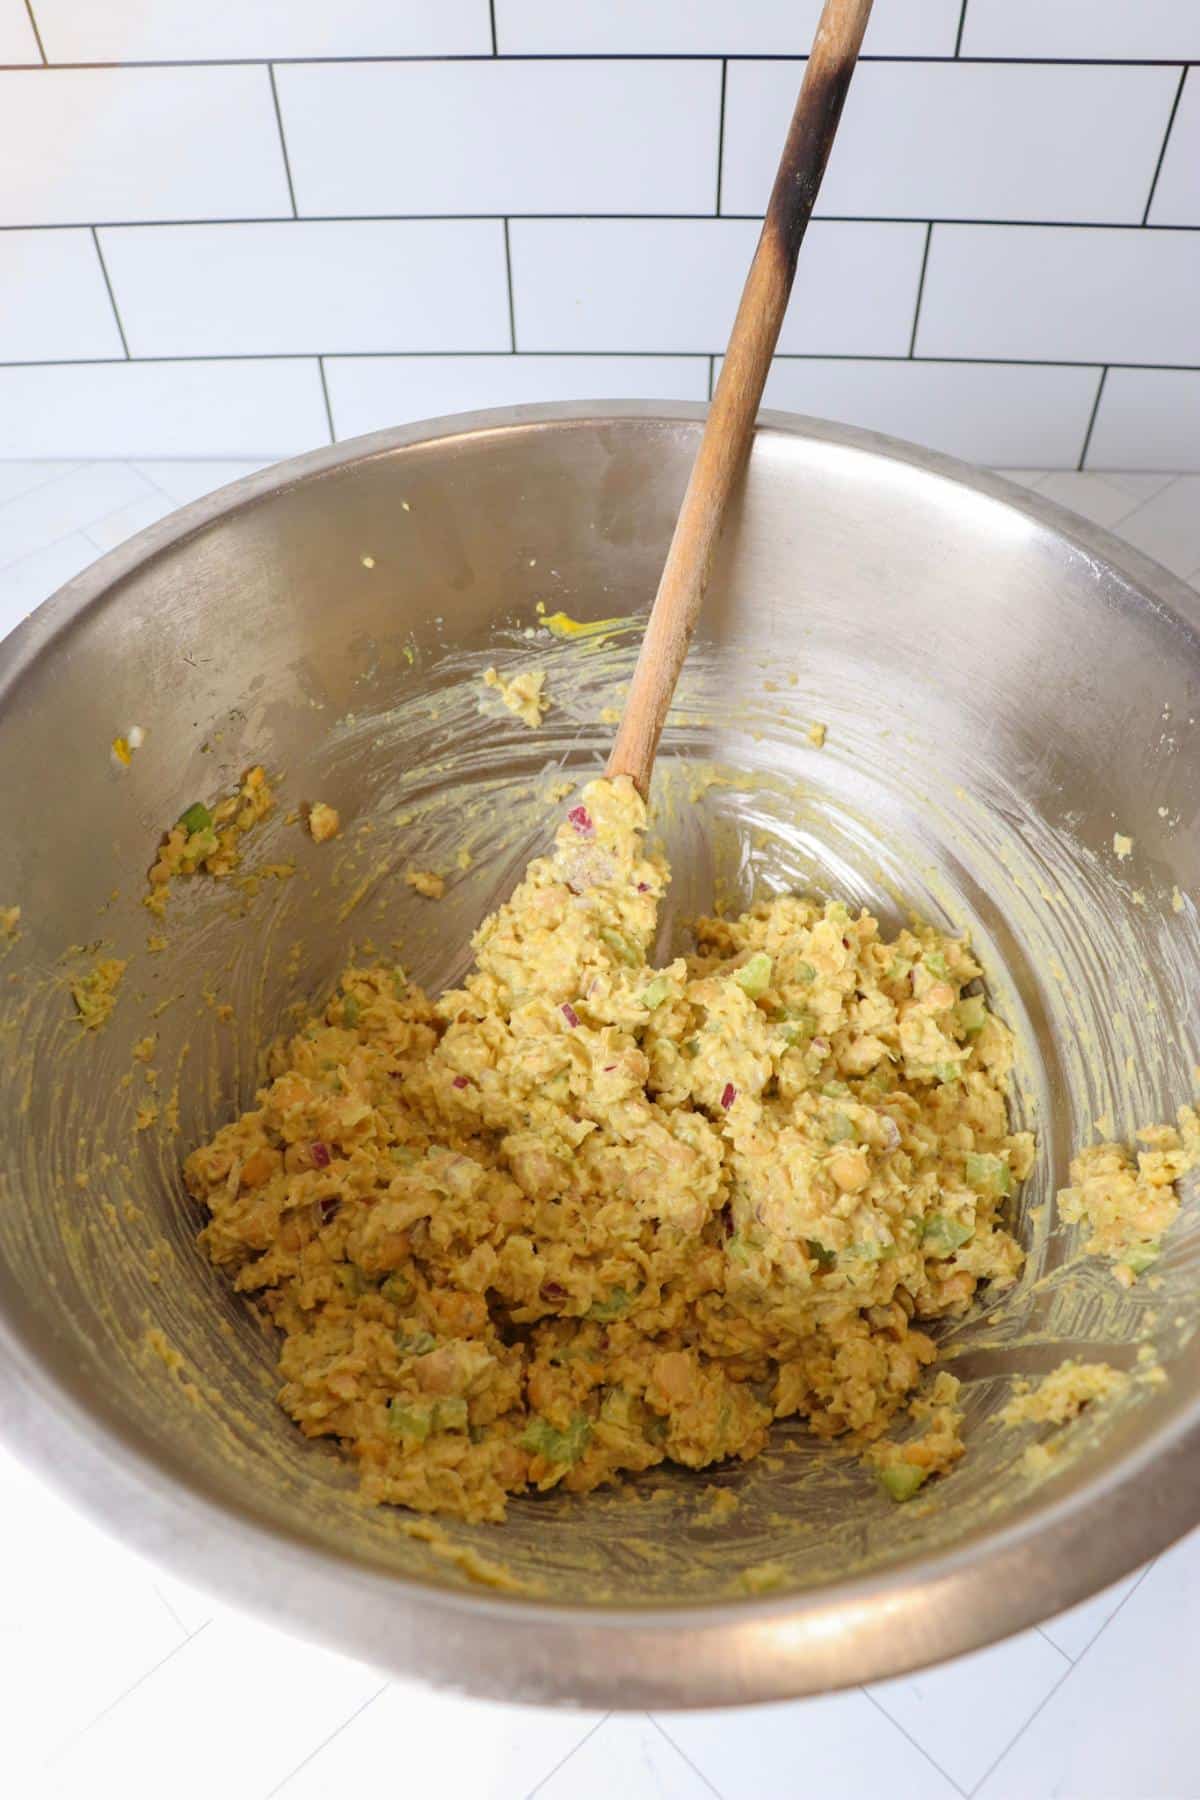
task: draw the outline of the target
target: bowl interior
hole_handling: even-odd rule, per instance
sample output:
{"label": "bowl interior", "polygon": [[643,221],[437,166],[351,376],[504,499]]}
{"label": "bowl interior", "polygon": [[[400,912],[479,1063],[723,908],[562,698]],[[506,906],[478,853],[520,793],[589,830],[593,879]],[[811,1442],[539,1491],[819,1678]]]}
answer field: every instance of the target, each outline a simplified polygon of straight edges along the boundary
{"label": "bowl interior", "polygon": [[[597,1607],[704,1603],[908,1566],[1072,1499],[1176,1426],[1196,1395],[1200,1218],[1190,1201],[1153,1276],[1126,1293],[1056,1220],[1052,1201],[1078,1145],[1168,1117],[1192,1094],[1197,1055],[1200,647],[1193,623],[1002,487],[970,486],[879,446],[820,430],[764,429],[671,719],[654,793],[655,821],[675,870],[663,944],[712,903],[798,887],[848,899],[899,925],[911,909],[972,934],[1021,1049],[1013,1110],[1038,1132],[1039,1158],[1019,1201],[1025,1277],[946,1334],[968,1401],[968,1457],[927,1499],[895,1508],[856,1463],[782,1426],[771,1454],[746,1468],[652,1473],[613,1494],[518,1501],[505,1528],[442,1525],[431,1544],[401,1514],[360,1507],[351,1470],[327,1447],[306,1442],[276,1405],[273,1343],[194,1245],[200,1219],[178,1176],[183,1155],[254,1096],[263,1044],[371,942],[435,990],[464,969],[469,932],[545,840],[553,786],[595,773],[611,732],[600,711],[620,704],[696,439],[695,420],[612,414],[403,442],[279,483],[109,565],[90,605],[51,608],[10,653],[0,732],[4,904],[21,904],[21,931],[0,969],[5,1167],[0,1182],[0,1298],[10,1328],[44,1378],[46,1408],[83,1408],[111,1439],[222,1510],[355,1562],[447,1588],[496,1579],[524,1592]],[[259,760],[280,776],[281,806],[249,842],[247,868],[288,861],[292,879],[180,885],[153,953],[144,877],[163,826]],[[1013,1382],[1076,1354],[1133,1367],[1145,1342],[1169,1377],[1074,1427],[1052,1476],[1035,1479],[1022,1462],[1029,1436],[996,1420]],[[98,945],[130,962],[117,1010],[100,1033],[79,1030],[67,986]],[[483,700],[487,664],[546,669],[553,708],[538,733]],[[434,907],[404,885],[409,866],[449,867],[464,846],[474,860]],[[287,814],[315,798],[338,806],[343,838],[317,847]],[[159,1120],[135,1128],[148,1089],[132,1047],[155,1031]],[[541,621],[556,610],[610,628],[560,640]],[[709,1521],[712,1486],[735,1488],[741,1505],[724,1524]],[[136,723],[146,739],[126,770],[108,747]]]}

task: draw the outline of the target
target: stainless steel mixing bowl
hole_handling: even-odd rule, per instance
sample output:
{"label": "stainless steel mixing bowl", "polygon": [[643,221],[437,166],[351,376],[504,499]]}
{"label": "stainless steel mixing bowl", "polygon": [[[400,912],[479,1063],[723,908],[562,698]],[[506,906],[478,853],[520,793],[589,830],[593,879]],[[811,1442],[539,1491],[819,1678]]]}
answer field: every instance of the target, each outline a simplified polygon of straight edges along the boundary
{"label": "stainless steel mixing bowl", "polygon": [[[946,1335],[968,1398],[970,1452],[953,1476],[901,1508],[854,1463],[783,1427],[773,1456],[711,1477],[741,1504],[717,1525],[703,1477],[658,1471],[616,1495],[519,1501],[505,1528],[447,1525],[427,1543],[402,1513],[365,1510],[337,1453],[304,1440],[277,1407],[271,1341],[194,1246],[198,1219],[177,1175],[181,1155],[254,1094],[259,1046],[369,938],[434,987],[461,968],[468,930],[547,833],[549,785],[597,768],[632,655],[700,429],[698,407],[534,407],[437,422],[343,444],[252,477],[179,513],[104,559],[46,604],[0,651],[0,902],[22,906],[21,933],[0,968],[4,1159],[0,1199],[2,1429],[18,1451],[122,1536],[196,1580],[378,1664],[487,1695],[598,1705],[695,1705],[795,1695],[878,1677],[987,1643],[1083,1597],[1160,1548],[1200,1516],[1200,1348],[1195,1341],[1200,1231],[1190,1202],[1153,1277],[1126,1294],[1053,1217],[1073,1145],[1167,1116],[1191,1094],[1196,1053],[1200,624],[1196,595],[1107,535],[1000,480],[869,434],[767,414],[656,776],[661,829],[678,872],[666,934],[713,896],[800,886],[843,895],[895,922],[909,906],[972,931],[1022,1050],[1015,1109],[1039,1130],[1039,1164],[1021,1199],[1027,1275]],[[295,862],[292,880],[190,884],[172,901],[159,954],[140,898],[161,827],[255,760],[278,772],[284,803],[251,844],[248,864]],[[1144,1342],[1167,1374],[1071,1427],[1048,1477],[1024,1460],[1029,1434],[997,1421],[1013,1380],[1082,1353],[1135,1369]],[[100,942],[131,962],[114,1016],[99,1034],[80,1031],[66,987]],[[491,705],[477,676],[486,663],[545,667],[555,706],[538,734]],[[344,837],[316,847],[288,812],[319,797],[340,808]],[[131,1047],[156,1031],[160,1124],[133,1129],[147,1086]],[[455,872],[440,908],[412,894],[403,871],[432,861]],[[617,622],[599,635],[552,638],[539,610]],[[108,748],[135,723],[146,739],[125,769]]]}

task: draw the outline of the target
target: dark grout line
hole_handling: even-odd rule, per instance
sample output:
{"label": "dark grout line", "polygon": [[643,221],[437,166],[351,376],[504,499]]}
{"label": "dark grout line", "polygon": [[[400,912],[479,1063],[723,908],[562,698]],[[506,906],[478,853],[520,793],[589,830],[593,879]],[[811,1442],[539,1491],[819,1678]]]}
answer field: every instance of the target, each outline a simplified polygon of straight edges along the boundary
{"label": "dark grout line", "polygon": [[957,1793],[966,1797],[965,1792],[961,1786],[932,1756],[929,1752],[881,1703],[865,1685],[859,1687],[858,1692],[906,1739],[925,1761],[929,1763]]}
{"label": "dark grout line", "polygon": [[931,244],[933,226],[931,222],[927,227],[921,262],[908,351],[908,359],[914,360],[923,292]]}
{"label": "dark grout line", "polygon": [[25,0],[25,5],[31,27],[33,31],[36,43],[43,65],[49,65],[41,34],[33,9],[33,0]]}
{"label": "dark grout line", "polygon": [[517,349],[516,323],[509,219],[505,218],[503,222],[503,231],[509,327],[511,353],[515,354]]}
{"label": "dark grout line", "polygon": [[[198,1638],[213,1623],[209,1619],[176,1645],[84,1724],[59,1744],[45,1766],[50,1769],[76,1744],[126,1699],[140,1688],[168,1663]],[[76,528],[84,536],[83,528]]]}
{"label": "dark grout line", "polygon": [[293,218],[299,218],[294,185],[276,81],[275,66],[272,62],[268,66],[269,79],[281,150]]}
{"label": "dark grout line", "polygon": [[1141,223],[1144,229],[1148,226],[1150,212],[1161,171],[1164,163],[1176,115],[1179,108],[1188,71],[1188,65],[1181,67],[1179,79],[1153,175]]}
{"label": "dark grout line", "polygon": [[[302,216],[282,214],[170,219],[121,218],[97,220],[81,219],[47,223],[31,221],[0,223],[0,231],[52,231],[96,228],[152,231],[159,228],[238,226],[302,223],[311,224],[423,223],[488,223],[506,218],[535,223],[583,222],[602,223],[678,222],[683,223],[762,223],[762,214],[700,212],[633,213],[627,212],[589,213],[522,212],[515,210],[505,213],[468,212],[458,213],[419,212],[307,214]],[[926,215],[831,214],[817,211],[812,215],[815,223],[898,225],[934,225],[1002,230],[1125,231],[1141,234],[1195,234],[1200,227],[1189,224],[1151,224],[1137,220],[1059,220],[955,216],[930,218]]]}
{"label": "dark grout line", "polygon": [[[622,52],[618,51],[586,52],[501,53],[489,51],[438,56],[410,54],[342,55],[262,57],[170,57],[114,61],[63,61],[45,65],[52,70],[93,71],[172,68],[214,68],[262,66],[269,62],[284,66],[349,66],[480,63],[673,62],[715,62],[721,58],[709,51]],[[914,53],[865,53],[858,60],[864,63],[930,65],[958,63],[965,65],[1015,67],[1093,67],[1106,69],[1136,67],[1179,67],[1179,57],[993,56],[957,56],[953,52],[942,54]],[[728,61],[800,64],[807,60],[804,52],[743,52],[727,52]],[[31,65],[0,65],[0,72],[30,73]]]}
{"label": "dark grout line", "polygon": [[1109,366],[1105,365],[1101,370],[1094,400],[1085,433],[1077,467],[1081,473],[1084,469],[1105,385]]}
{"label": "dark grout line", "polygon": [[287,1789],[292,1780],[305,1769],[309,1767],[318,1756],[387,1692],[389,1684],[384,1684],[359,1705],[349,1716],[277,1784],[265,1795],[265,1800],[273,1800]]}
{"label": "dark grout line", "polygon": [[962,0],[962,4],[957,29],[954,50],[954,56],[956,60],[961,58],[961,48],[965,24],[968,0]]}
{"label": "dark grout line", "polygon": [[560,1771],[569,1760],[576,1755],[586,1742],[614,1715],[607,1711],[593,1726],[584,1733],[576,1744],[549,1770],[541,1778],[526,1794],[525,1800],[533,1800],[533,1796],[556,1774]]}
{"label": "dark grout line", "polygon": [[97,228],[92,226],[91,234],[102,275],[112,309],[114,318],[126,360],[131,360],[129,345],[110,276],[100,242]]}
{"label": "dark grout line", "polygon": [[[437,358],[463,359],[515,355],[529,359],[549,357],[589,360],[642,359],[690,361],[722,356],[724,351],[661,349],[654,350],[546,348],[509,351],[493,348],[482,349],[322,351],[315,348],[282,352],[259,351],[192,354],[184,353],[130,357],[130,365],[197,364],[231,362],[307,362],[318,356],[340,360],[407,360]],[[889,352],[786,352],[776,356],[775,362],[915,363],[933,366],[974,366],[1099,369],[1108,367],[1126,370],[1178,373],[1200,373],[1200,364],[1173,364],[1123,361],[1105,364],[1101,358],[1077,359],[1058,357],[899,355]],[[74,358],[0,360],[0,369],[125,366],[124,357]]]}
{"label": "dark grout line", "polygon": [[317,361],[329,432],[331,445],[336,444],[338,440],[335,427],[326,373],[324,355],[318,355]]}
{"label": "dark grout line", "polygon": [[1060,1651],[1067,1663],[1066,1669],[1030,1715],[989,1766],[971,1790],[972,1795],[978,1793],[1017,1743],[1088,1655],[1097,1641],[1108,1629],[1135,1593],[1154,1565],[1153,1559],[1141,1573],[1137,1580],[1104,1624],[1074,1661]]}
{"label": "dark grout line", "polygon": [[715,214],[720,217],[722,208],[723,163],[724,153],[728,62],[723,58],[721,65],[718,131]]}

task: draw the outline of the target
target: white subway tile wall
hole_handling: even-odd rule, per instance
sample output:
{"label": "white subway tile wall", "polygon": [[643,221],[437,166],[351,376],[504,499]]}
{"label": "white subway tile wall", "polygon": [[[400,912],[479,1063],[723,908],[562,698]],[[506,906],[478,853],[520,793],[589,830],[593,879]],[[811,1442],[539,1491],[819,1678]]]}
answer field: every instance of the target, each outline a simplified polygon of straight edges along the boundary
{"label": "white subway tile wall", "polygon": [[334,430],[341,439],[403,423],[484,408],[572,398],[591,400],[642,398],[702,401],[709,397],[710,363],[706,356],[543,355],[526,357],[511,354],[482,356],[363,356],[326,358],[325,369]]}
{"label": "white subway tile wall", "polygon": [[9,65],[39,64],[42,60],[31,19],[24,0],[0,0],[0,66]]}
{"label": "white subway tile wall", "polygon": [[[570,0],[209,0],[0,0],[0,457],[269,457],[440,412],[547,399],[708,397],[821,0]],[[949,452],[1009,467],[1200,469],[1200,102],[1200,3],[1188,0],[878,0],[799,274],[767,400],[913,438]]]}

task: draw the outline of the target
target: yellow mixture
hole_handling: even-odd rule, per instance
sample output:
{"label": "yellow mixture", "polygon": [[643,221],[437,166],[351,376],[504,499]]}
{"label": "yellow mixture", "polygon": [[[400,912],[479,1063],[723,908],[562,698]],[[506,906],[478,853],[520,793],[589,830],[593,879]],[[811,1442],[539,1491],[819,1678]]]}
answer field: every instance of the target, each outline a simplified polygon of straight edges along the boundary
{"label": "yellow mixture", "polygon": [[989,1010],[967,945],[920,926],[886,943],[874,918],[784,895],[735,920],[699,920],[695,954],[656,970],[649,962],[667,867],[644,850],[645,809],[631,783],[594,781],[513,896],[476,934],[473,974],[432,1005],[399,967],[351,968],[324,1013],[275,1048],[259,1104],[187,1159],[188,1187],[212,1212],[203,1244],[283,1332],[281,1403],[309,1436],[332,1435],[357,1459],[369,1498],[472,1519],[502,1519],[508,1495],[530,1488],[584,1491],[668,1459],[692,1468],[760,1453],[773,1420],[799,1415],[822,1439],[855,1433],[897,1499],[962,1453],[950,1376],[909,1407],[927,1426],[915,1447],[877,1443],[936,1355],[927,1325],[966,1310],[980,1282],[1012,1283],[1023,1254],[999,1217],[1033,1160],[1033,1137],[1008,1130],[1009,1031]]}

